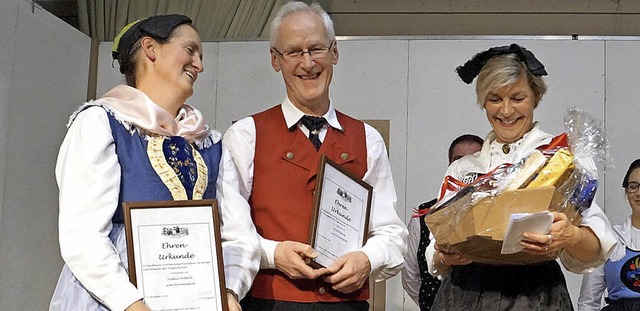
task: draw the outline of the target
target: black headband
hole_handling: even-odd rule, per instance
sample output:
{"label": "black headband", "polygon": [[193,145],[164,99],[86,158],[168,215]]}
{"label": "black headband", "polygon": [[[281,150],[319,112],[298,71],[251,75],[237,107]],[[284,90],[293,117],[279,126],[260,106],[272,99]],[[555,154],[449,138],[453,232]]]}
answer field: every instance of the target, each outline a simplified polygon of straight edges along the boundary
{"label": "black headband", "polygon": [[186,23],[191,25],[192,21],[188,16],[177,14],[172,14],[168,15],[161,15],[153,16],[133,22],[124,27],[116,37],[112,49],[112,58],[121,64],[130,57],[130,53],[136,41],[144,36],[149,36],[157,40],[166,40],[170,35],[172,30],[181,25]]}
{"label": "black headband", "polygon": [[516,44],[512,44],[509,46],[494,47],[477,54],[463,65],[456,68],[456,71],[461,79],[469,85],[477,75],[478,75],[482,68],[488,60],[496,56],[508,54],[514,54],[524,63],[526,67],[533,75],[539,76],[548,75],[543,65],[539,60],[535,58],[534,54],[528,50]]}

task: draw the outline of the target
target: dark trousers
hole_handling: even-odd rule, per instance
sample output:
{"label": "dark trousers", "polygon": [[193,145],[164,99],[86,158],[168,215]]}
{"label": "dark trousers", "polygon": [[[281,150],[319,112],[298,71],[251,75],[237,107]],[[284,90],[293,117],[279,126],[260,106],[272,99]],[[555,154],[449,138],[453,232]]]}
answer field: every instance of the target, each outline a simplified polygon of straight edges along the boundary
{"label": "dark trousers", "polygon": [[243,311],[261,311],[265,310],[274,311],[369,311],[369,303],[366,301],[354,301],[332,302],[303,303],[283,301],[260,299],[247,296],[241,302],[241,304]]}

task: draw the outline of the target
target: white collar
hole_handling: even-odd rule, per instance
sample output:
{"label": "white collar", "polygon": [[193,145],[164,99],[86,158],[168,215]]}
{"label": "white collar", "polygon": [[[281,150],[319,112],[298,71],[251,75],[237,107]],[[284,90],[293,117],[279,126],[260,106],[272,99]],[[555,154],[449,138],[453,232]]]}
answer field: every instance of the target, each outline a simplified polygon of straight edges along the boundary
{"label": "white collar", "polygon": [[[292,103],[288,97],[281,103],[281,107],[285,120],[287,128],[291,128],[297,124],[298,122],[305,114],[300,110]],[[336,112],[330,100],[328,112],[320,117],[324,117],[329,125],[330,126],[338,130],[342,131],[343,129],[337,118]]]}
{"label": "white collar", "polygon": [[499,163],[493,160],[491,156],[491,144],[496,138],[495,132],[491,131],[486,137],[481,151],[474,154],[465,156],[451,164],[447,170],[447,174],[461,181],[469,173],[485,174],[498,165],[505,163],[513,163],[528,155],[537,147],[544,143],[549,141],[553,136],[540,130],[538,122],[535,122],[533,129],[526,134],[520,141],[517,151],[513,151],[508,154],[509,158]]}
{"label": "white collar", "polygon": [[625,256],[627,247],[635,251],[640,251],[640,230],[631,226],[631,215],[622,223],[613,226],[613,230],[618,242],[616,246],[610,255],[609,259],[612,261],[617,261],[621,259]]}
{"label": "white collar", "polygon": [[614,226],[614,232],[619,236],[617,237],[622,241],[624,245],[636,251],[640,250],[640,229],[633,227],[631,221],[631,215],[623,223]]}

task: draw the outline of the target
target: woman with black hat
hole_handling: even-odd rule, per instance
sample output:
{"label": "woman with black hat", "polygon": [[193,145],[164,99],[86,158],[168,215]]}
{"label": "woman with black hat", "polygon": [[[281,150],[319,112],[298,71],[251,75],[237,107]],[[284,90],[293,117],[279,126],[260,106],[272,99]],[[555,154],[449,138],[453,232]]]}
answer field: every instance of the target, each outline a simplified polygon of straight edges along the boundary
{"label": "woman with black hat", "polygon": [[[539,146],[549,144],[554,136],[540,130],[538,123],[534,121],[534,112],[547,88],[541,76],[548,74],[541,62],[528,50],[516,44],[508,46],[495,47],[478,54],[456,70],[465,83],[470,84],[477,75],[476,87],[477,101],[482,107],[493,130],[487,136],[480,152],[463,158],[455,162],[448,168],[446,176],[467,184],[505,163],[514,163],[528,155]],[[429,270],[433,275],[443,277],[443,283],[436,297],[432,310],[572,310],[572,305],[563,274],[557,262],[550,257],[549,261],[538,264],[520,265],[494,265],[475,263],[457,253],[448,253],[440,249],[436,240],[427,251]],[[603,263],[615,242],[612,235],[609,223],[601,209],[594,204],[583,212],[580,226],[573,225],[564,213],[555,213],[551,230],[545,234],[526,233],[521,243],[525,252],[541,255],[560,253],[560,259],[567,269],[577,273],[586,272]]]}
{"label": "woman with black hat", "polygon": [[128,24],[115,39],[112,52],[128,85],[118,85],[96,100],[85,103],[70,117],[69,128],[60,150],[55,171],[59,190],[59,229],[61,253],[65,263],[50,305],[50,310],[149,310],[142,300],[142,295],[130,281],[127,272],[127,252],[123,219],[122,202],[205,199],[217,199],[220,207],[225,276],[231,310],[239,309],[238,299],[246,294],[259,267],[258,239],[247,208],[236,204],[246,204],[232,181],[235,177],[234,171],[224,171],[220,161],[231,161],[223,151],[220,133],[207,127],[199,110],[184,103],[193,94],[193,86],[202,70],[202,41],[187,16],[173,14],[151,17]]}

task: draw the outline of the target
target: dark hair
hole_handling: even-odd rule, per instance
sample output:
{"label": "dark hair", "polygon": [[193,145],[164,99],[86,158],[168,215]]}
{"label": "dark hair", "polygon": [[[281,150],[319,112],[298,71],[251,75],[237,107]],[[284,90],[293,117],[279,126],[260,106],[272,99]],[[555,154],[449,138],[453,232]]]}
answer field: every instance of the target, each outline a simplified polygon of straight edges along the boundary
{"label": "dark hair", "polygon": [[477,135],[469,134],[465,134],[460,136],[453,140],[449,147],[448,152],[448,159],[450,163],[453,155],[453,151],[456,145],[457,145],[464,142],[467,143],[477,143],[482,146],[484,142],[484,140],[478,136]]}
{"label": "dark hair", "polygon": [[136,52],[140,49],[142,37],[148,36],[152,38],[160,44],[165,44],[173,35],[176,28],[182,24],[186,24],[193,27],[191,19],[186,16],[177,14],[172,14],[168,15],[161,15],[153,16],[133,22],[124,27],[114,40],[112,51],[112,58],[118,61],[121,73],[125,75],[126,84],[135,87],[136,81],[136,69],[137,61]]}
{"label": "dark hair", "polygon": [[640,168],[640,159],[636,159],[631,163],[627,172],[626,173],[622,184],[623,188],[627,188],[629,182],[629,178],[631,174],[635,169]]}

